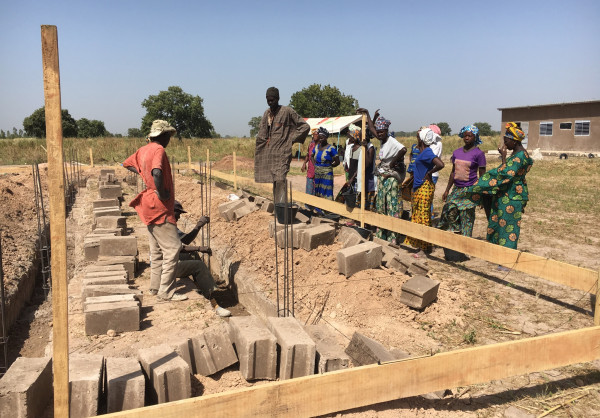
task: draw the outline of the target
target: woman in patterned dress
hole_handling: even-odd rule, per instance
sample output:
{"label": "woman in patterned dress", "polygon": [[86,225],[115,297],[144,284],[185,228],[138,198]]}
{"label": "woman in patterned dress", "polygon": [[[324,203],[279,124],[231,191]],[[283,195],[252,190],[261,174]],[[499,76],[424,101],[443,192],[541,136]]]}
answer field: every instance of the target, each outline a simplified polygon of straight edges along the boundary
{"label": "woman in patterned dress", "polygon": [[320,127],[318,130],[319,141],[315,147],[314,152],[311,158],[315,167],[315,174],[314,178],[315,188],[314,195],[318,197],[322,197],[333,200],[333,168],[340,164],[338,154],[335,146],[328,144],[327,139],[330,135],[326,128]]}

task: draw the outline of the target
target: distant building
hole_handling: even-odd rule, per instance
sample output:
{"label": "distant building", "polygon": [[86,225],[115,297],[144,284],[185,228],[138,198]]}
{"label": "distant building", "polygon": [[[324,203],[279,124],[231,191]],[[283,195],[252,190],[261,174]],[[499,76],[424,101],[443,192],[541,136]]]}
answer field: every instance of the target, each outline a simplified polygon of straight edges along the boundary
{"label": "distant building", "polygon": [[517,122],[528,137],[527,149],[539,148],[544,151],[565,151],[596,152],[600,151],[600,101],[588,101],[586,102],[563,103],[505,108],[498,108],[502,113],[502,127],[509,121]]}

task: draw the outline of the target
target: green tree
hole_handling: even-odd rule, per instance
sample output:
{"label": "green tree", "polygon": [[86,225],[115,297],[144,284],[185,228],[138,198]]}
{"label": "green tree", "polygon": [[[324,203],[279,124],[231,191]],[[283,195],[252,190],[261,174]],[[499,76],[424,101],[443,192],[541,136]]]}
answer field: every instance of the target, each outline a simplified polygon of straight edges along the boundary
{"label": "green tree", "polygon": [[492,136],[494,133],[492,129],[490,124],[486,122],[477,122],[473,124],[479,129],[479,135],[482,136]]}
{"label": "green tree", "polygon": [[6,135],[4,131],[2,130],[0,130],[0,139],[5,139],[6,137]]}
{"label": "green tree", "polygon": [[89,120],[85,118],[82,118],[77,121],[78,133],[78,137],[83,138],[88,138],[103,137],[108,136],[108,132],[105,127],[104,122],[97,120]]}
{"label": "green tree", "polygon": [[442,137],[443,136],[447,136],[451,135],[452,130],[447,122],[439,122],[436,124],[440,129]]}
{"label": "green tree", "polygon": [[359,106],[358,101],[351,96],[341,93],[337,87],[328,85],[321,87],[321,84],[313,84],[308,87],[293,94],[290,100],[290,105],[297,113],[303,117],[325,117],[355,115]]}
{"label": "green tree", "polygon": [[254,137],[257,135],[262,117],[260,116],[255,116],[257,117],[252,117],[248,124],[250,127],[250,137]]}
{"label": "green tree", "polygon": [[[32,114],[24,119],[23,124],[24,129],[27,136],[41,138],[46,137],[45,108],[41,107],[33,112]],[[63,136],[66,137],[77,137],[77,123],[73,117],[69,113],[67,109],[62,109],[61,113]]]}
{"label": "green tree", "polygon": [[159,94],[150,96],[142,102],[142,106],[146,109],[146,114],[142,120],[141,131],[149,133],[153,120],[160,119],[168,121],[177,131],[177,135],[180,139],[183,137],[189,138],[194,137],[204,138],[211,137],[214,133],[214,129],[210,121],[204,116],[203,99],[198,96],[194,96],[184,92],[179,86],[171,86],[165,91],[160,91]]}
{"label": "green tree", "polygon": [[145,137],[145,136],[141,129],[137,128],[129,128],[127,134],[128,137],[131,138],[141,138]]}

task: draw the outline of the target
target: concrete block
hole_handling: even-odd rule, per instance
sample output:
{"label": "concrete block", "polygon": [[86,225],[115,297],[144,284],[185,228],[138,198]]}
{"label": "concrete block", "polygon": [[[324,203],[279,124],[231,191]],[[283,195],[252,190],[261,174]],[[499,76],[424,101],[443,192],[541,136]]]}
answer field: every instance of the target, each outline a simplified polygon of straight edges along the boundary
{"label": "concrete block", "polygon": [[127,227],[127,222],[126,217],[122,216],[118,215],[119,216],[103,216],[95,219],[94,224],[94,228],[111,229],[120,229],[125,230]]}
{"label": "concrete block", "polygon": [[410,265],[402,258],[397,255],[395,255],[389,262],[388,260],[386,267],[391,268],[392,268],[403,274],[406,274]]}
{"label": "concrete block", "polygon": [[295,219],[296,221],[307,224],[310,220],[310,218],[304,214],[298,211],[296,214]]}
{"label": "concrete block", "polygon": [[361,244],[343,249],[337,252],[338,271],[348,277],[349,277],[355,273],[366,269],[379,268],[381,264],[382,256],[382,251],[381,246],[372,242],[366,242]]}
{"label": "concrete block", "polygon": [[86,278],[82,279],[82,286],[97,285],[104,285],[123,284],[127,284],[126,275],[119,275],[117,276],[106,276],[100,277]]}
{"label": "concrete block", "polygon": [[397,348],[394,348],[390,350],[390,352],[394,357],[397,360],[402,360],[407,359],[411,357],[409,353]]}
{"label": "concrete block", "polygon": [[437,298],[440,282],[431,279],[425,276],[417,275],[412,278],[403,284],[400,298],[400,302],[410,307],[417,309],[422,309],[429,305]]}
{"label": "concrete block", "polygon": [[235,353],[229,333],[229,329],[223,324],[219,324],[205,329],[201,334],[191,339],[193,351],[194,366],[193,369],[195,374],[200,374],[204,376],[209,376],[226,368],[236,363],[238,359]]}
{"label": "concrete block", "polygon": [[271,380],[276,380],[277,354],[277,341],[275,337],[257,317],[251,316],[230,317],[229,323],[240,363],[240,372],[246,380],[266,379]]}
{"label": "concrete block", "polygon": [[102,169],[101,168],[99,177],[102,178],[106,178],[108,174],[116,175],[115,174],[115,169]]}
{"label": "concrete block", "polygon": [[100,238],[100,243],[99,256],[134,256],[138,254],[137,243],[137,237],[133,236],[123,236],[119,237],[104,237]]}
{"label": "concrete block", "polygon": [[162,403],[191,398],[191,372],[187,363],[166,344],[138,350],[138,358],[145,373],[148,378],[148,385],[146,389],[152,401]]}
{"label": "concrete block", "polygon": [[322,324],[316,325],[309,325],[304,328],[308,334],[316,344],[316,373],[320,374],[332,371],[345,369],[349,368],[350,362],[350,358],[338,343],[336,338],[329,326]]}
{"label": "concrete block", "polygon": [[0,381],[0,417],[9,417],[22,418],[37,417],[41,416],[52,394],[53,388],[52,365],[52,359],[48,357],[42,358],[29,358],[19,357],[12,364]]}
{"label": "concrete block", "polygon": [[313,225],[321,225],[325,224],[334,227],[338,224],[336,221],[329,219],[317,216],[313,216],[311,219],[310,223]]}
{"label": "concrete block", "polygon": [[82,288],[82,300],[85,301],[88,297],[111,296],[116,295],[133,294],[137,300],[139,300],[141,305],[143,302],[143,294],[141,290],[135,289],[130,288],[129,285],[94,285],[86,286]]}
{"label": "concrete block", "polygon": [[101,208],[93,210],[94,219],[96,219],[105,216],[121,216],[121,209],[118,207],[103,207],[105,208]]}
{"label": "concrete block", "polygon": [[426,263],[426,262],[417,261],[413,261],[409,267],[409,273],[412,275],[425,275],[429,272],[429,268]]}
{"label": "concrete block", "polygon": [[92,203],[92,208],[95,209],[107,207],[111,207],[120,206],[120,201],[116,198],[110,198],[108,199],[102,199],[94,200]]}
{"label": "concrete block", "polygon": [[220,214],[225,220],[229,222],[233,220],[233,215],[235,210],[245,205],[247,203],[241,199],[240,200],[230,201],[220,204],[218,208]]}
{"label": "concrete block", "polygon": [[136,271],[137,265],[137,256],[101,256],[99,255],[95,266],[104,266],[115,265],[119,264],[123,266],[127,272],[128,278],[129,281],[133,280]]}
{"label": "concrete block", "polygon": [[194,370],[193,351],[191,345],[191,339],[186,337],[181,337],[179,338],[169,339],[169,341],[166,345],[173,349],[173,351],[179,355],[188,365],[192,374],[197,374]]}
{"label": "concrete block", "polygon": [[117,332],[139,331],[140,317],[140,303],[137,301],[123,301],[120,302],[84,304],[85,326],[85,331],[86,335],[99,335],[104,334],[111,329]]}
{"label": "concrete block", "polygon": [[107,412],[110,413],[139,408],[144,407],[145,397],[145,379],[140,364],[136,358],[120,358],[108,357],[106,360],[106,382]]}
{"label": "concrete block", "polygon": [[[300,239],[300,231],[304,230],[308,228],[307,224],[298,223],[293,225],[288,225],[287,230],[287,244],[289,247],[294,246],[294,248],[299,248],[301,240]],[[279,248],[284,248],[285,244],[286,228],[282,223],[281,227],[277,234],[277,244]],[[278,228],[279,230],[279,223]]]}
{"label": "concrete block", "polygon": [[302,248],[308,251],[315,249],[321,245],[329,245],[333,243],[335,239],[335,228],[331,226],[327,225],[319,225],[312,228],[307,229],[303,232],[302,243]]}
{"label": "concrete block", "polygon": [[261,207],[261,211],[272,213],[274,212],[274,203],[271,201],[265,201]]}
{"label": "concrete block", "polygon": [[70,418],[97,416],[98,412],[99,402],[102,389],[104,359],[102,355],[86,354],[73,354],[69,356],[69,366]]}
{"label": "concrete block", "polygon": [[296,318],[292,317],[269,317],[268,322],[269,328],[277,340],[280,350],[279,379],[282,380],[311,375],[315,372],[316,344],[306,332]]}
{"label": "concrete block", "polygon": [[359,366],[395,360],[395,357],[382,345],[376,341],[369,338],[357,332],[354,332],[352,339],[345,351],[352,359],[355,366]]}
{"label": "concrete block", "polygon": [[269,200],[261,196],[254,196],[254,203],[261,208],[264,203],[269,201]]}
{"label": "concrete block", "polygon": [[272,238],[274,237],[275,231],[275,230],[278,231],[282,230],[284,227],[284,225],[279,223],[275,226],[275,221],[273,220],[272,219],[269,223],[269,237]]}
{"label": "concrete block", "polygon": [[84,242],[84,253],[85,261],[97,261],[99,256],[99,249],[100,247],[99,242]]}
{"label": "concrete block", "polygon": [[260,210],[258,206],[252,203],[248,203],[238,208],[233,211],[233,220],[238,220],[243,217],[249,214],[258,210]]}
{"label": "concrete block", "polygon": [[111,229],[97,228],[92,230],[91,234],[87,234],[90,235],[103,235],[122,236],[123,234],[123,230],[121,229]]}
{"label": "concrete block", "polygon": [[122,272],[126,274],[126,272],[125,268],[122,264],[106,265],[100,265],[95,264],[87,266],[86,270],[86,274],[90,273],[103,272]]}
{"label": "concrete block", "polygon": [[339,231],[338,236],[337,234],[336,240],[341,243],[343,248],[345,248],[357,245],[367,241],[354,229],[346,226],[342,226]]}
{"label": "concrete block", "polygon": [[139,300],[136,299],[136,295],[132,294],[119,294],[121,295],[99,296],[93,297],[89,297],[84,300],[84,306],[101,303],[124,302],[132,301],[134,302]]}
{"label": "concrete block", "polygon": [[101,199],[116,198],[121,198],[122,196],[122,189],[120,185],[106,185],[102,187],[99,187],[98,192],[99,190],[99,198]]}
{"label": "concrete block", "polygon": [[89,270],[85,272],[84,279],[91,279],[107,277],[120,277],[125,280],[127,280],[127,273],[122,265],[117,265],[117,268],[112,267],[114,268],[103,270],[89,271]]}

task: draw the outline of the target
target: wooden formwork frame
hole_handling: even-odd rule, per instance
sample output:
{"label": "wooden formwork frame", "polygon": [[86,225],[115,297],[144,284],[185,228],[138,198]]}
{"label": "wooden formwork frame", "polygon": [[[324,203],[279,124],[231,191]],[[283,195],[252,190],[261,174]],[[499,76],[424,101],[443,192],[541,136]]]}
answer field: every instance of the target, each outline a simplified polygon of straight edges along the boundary
{"label": "wooden formwork frame", "polygon": [[[294,417],[322,415],[458,386],[464,386],[593,360],[600,357],[599,299],[597,296],[594,321],[597,326],[538,337],[442,353],[431,356],[362,367],[268,384],[106,415],[117,417],[171,417],[290,416]],[[66,237],[62,133],[57,26],[41,26],[47,135],[53,284],[54,416],[69,417],[69,392]],[[339,203],[296,192],[295,200],[366,223],[388,229],[506,266],[581,290],[591,292],[595,285],[598,296],[600,273],[553,260],[509,249],[359,209],[351,212]],[[234,175],[212,171],[212,176],[236,183],[240,181],[264,189],[271,188]]]}

